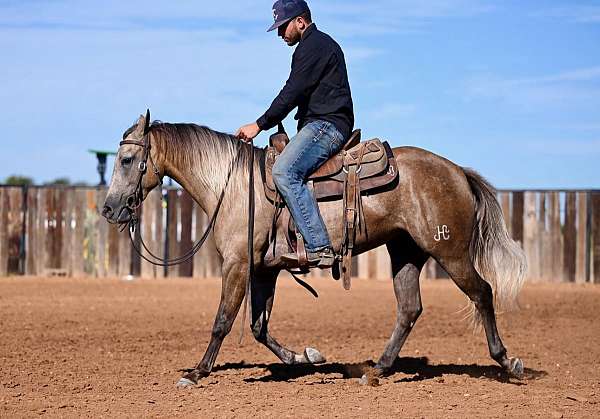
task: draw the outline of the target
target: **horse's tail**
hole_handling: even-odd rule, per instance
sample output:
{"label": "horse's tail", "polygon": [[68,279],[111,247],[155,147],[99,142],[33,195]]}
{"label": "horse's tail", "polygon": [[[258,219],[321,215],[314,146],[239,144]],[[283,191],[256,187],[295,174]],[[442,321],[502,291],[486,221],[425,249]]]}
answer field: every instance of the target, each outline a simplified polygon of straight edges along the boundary
{"label": "horse's tail", "polygon": [[[527,266],[525,254],[518,243],[511,239],[506,228],[502,210],[496,198],[496,191],[493,186],[480,175],[472,169],[462,168],[465,174],[474,195],[476,203],[476,218],[470,245],[470,257],[477,271],[493,288],[495,305],[498,310],[507,310],[517,307],[517,296],[524,282]],[[480,320],[476,314],[475,321]]]}

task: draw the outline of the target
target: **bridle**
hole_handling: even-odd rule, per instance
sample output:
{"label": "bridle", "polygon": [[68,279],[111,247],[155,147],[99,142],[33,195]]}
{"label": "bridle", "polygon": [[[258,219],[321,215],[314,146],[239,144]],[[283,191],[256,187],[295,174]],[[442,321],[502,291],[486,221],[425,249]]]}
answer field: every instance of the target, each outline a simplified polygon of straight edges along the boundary
{"label": "bridle", "polygon": [[[201,237],[188,251],[181,255],[170,259],[165,259],[154,254],[147,246],[140,234],[139,240],[143,249],[147,252],[148,256],[144,255],[140,246],[136,243],[135,232],[140,223],[138,211],[142,204],[144,198],[143,179],[148,171],[148,161],[150,161],[154,175],[158,178],[159,188],[163,186],[162,178],[158,169],[151,155],[150,129],[145,129],[145,133],[142,140],[125,139],[120,142],[118,146],[129,145],[134,145],[142,148],[142,158],[138,165],[138,178],[135,191],[127,198],[126,205],[122,207],[117,217],[117,221],[124,210],[129,212],[130,218],[128,222],[124,225],[123,230],[128,227],[130,240],[133,248],[140,257],[153,265],[166,267],[181,264],[192,259],[206,241],[213,228],[226,192],[227,187],[234,165],[239,158],[240,152],[232,162],[223,191],[221,193],[214,212],[205,231]],[[251,197],[250,204],[254,206],[253,188],[250,190]],[[252,218],[249,227],[253,231],[253,209],[251,212]],[[252,247],[253,241],[249,240],[249,246]],[[251,176],[253,179],[253,171],[251,171]]]}

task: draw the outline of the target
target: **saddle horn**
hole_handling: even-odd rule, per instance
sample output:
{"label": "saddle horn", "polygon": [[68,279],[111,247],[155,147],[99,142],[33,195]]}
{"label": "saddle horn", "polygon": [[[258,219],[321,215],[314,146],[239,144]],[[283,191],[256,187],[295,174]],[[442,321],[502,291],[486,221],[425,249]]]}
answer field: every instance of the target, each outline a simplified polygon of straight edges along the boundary
{"label": "saddle horn", "polygon": [[281,153],[285,147],[289,142],[289,138],[281,121],[278,125],[278,131],[270,136],[269,141],[269,145],[277,150],[278,153]]}

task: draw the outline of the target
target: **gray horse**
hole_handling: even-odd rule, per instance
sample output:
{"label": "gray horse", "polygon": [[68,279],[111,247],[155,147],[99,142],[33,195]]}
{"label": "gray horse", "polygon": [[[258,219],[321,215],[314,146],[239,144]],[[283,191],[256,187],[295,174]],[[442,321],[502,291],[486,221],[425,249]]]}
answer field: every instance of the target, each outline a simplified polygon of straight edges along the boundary
{"label": "gray horse", "polygon": [[[397,317],[395,327],[382,355],[373,369],[375,374],[383,374],[390,369],[422,310],[419,283],[420,271],[429,257],[434,257],[472,302],[474,319],[484,325],[490,355],[511,375],[520,376],[523,372],[523,362],[518,358],[509,358],[497,330],[494,309],[514,306],[525,276],[526,264],[522,250],[508,235],[493,187],[474,171],[460,167],[441,157],[413,146],[394,148],[400,180],[394,188],[377,194],[363,196],[363,213],[367,231],[356,232],[355,255],[386,244],[392,261],[393,285],[397,302]],[[207,214],[214,214],[222,194],[222,202],[214,224],[214,236],[217,249],[223,258],[221,299],[207,350],[195,368],[185,372],[178,385],[193,385],[210,374],[223,341],[231,329],[246,293],[248,262],[247,248],[249,156],[254,153],[254,171],[259,174],[265,150],[249,146],[230,135],[192,124],[150,123],[149,112],[125,132],[117,156],[103,212],[108,221],[122,223],[129,222],[134,207],[167,175],[179,182]],[[261,175],[255,177],[256,214],[254,240],[255,278],[250,285],[251,327],[254,337],[287,365],[324,362],[324,357],[315,349],[307,348],[299,354],[279,344],[269,333],[268,326],[279,269],[267,267],[265,261],[274,208],[264,195]],[[320,203],[320,209],[335,248],[340,248],[343,235],[342,201]]]}

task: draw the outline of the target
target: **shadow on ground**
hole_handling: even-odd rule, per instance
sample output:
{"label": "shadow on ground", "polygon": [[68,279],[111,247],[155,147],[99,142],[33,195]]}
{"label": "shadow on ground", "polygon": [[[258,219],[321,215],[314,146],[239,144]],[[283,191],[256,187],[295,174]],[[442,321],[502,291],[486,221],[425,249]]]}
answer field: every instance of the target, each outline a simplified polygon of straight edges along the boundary
{"label": "shadow on ground", "polygon": [[[430,364],[427,357],[403,357],[396,359],[390,371],[384,375],[393,379],[395,374],[402,373],[410,376],[397,379],[394,383],[424,381],[450,375],[467,375],[473,378],[483,378],[516,385],[525,385],[525,381],[545,377],[547,372],[526,368],[522,380],[516,379],[505,372],[501,367],[493,365],[459,364]],[[317,374],[339,374],[343,379],[360,378],[365,374],[372,375],[375,364],[371,359],[365,362],[348,364],[336,363],[327,363],[319,365],[298,365],[290,366],[278,363],[264,364],[251,364],[243,362],[237,363],[228,363],[214,367],[213,372],[232,370],[255,369],[265,369],[270,373],[261,377],[251,377],[243,380],[247,382],[279,382],[288,381]]]}

